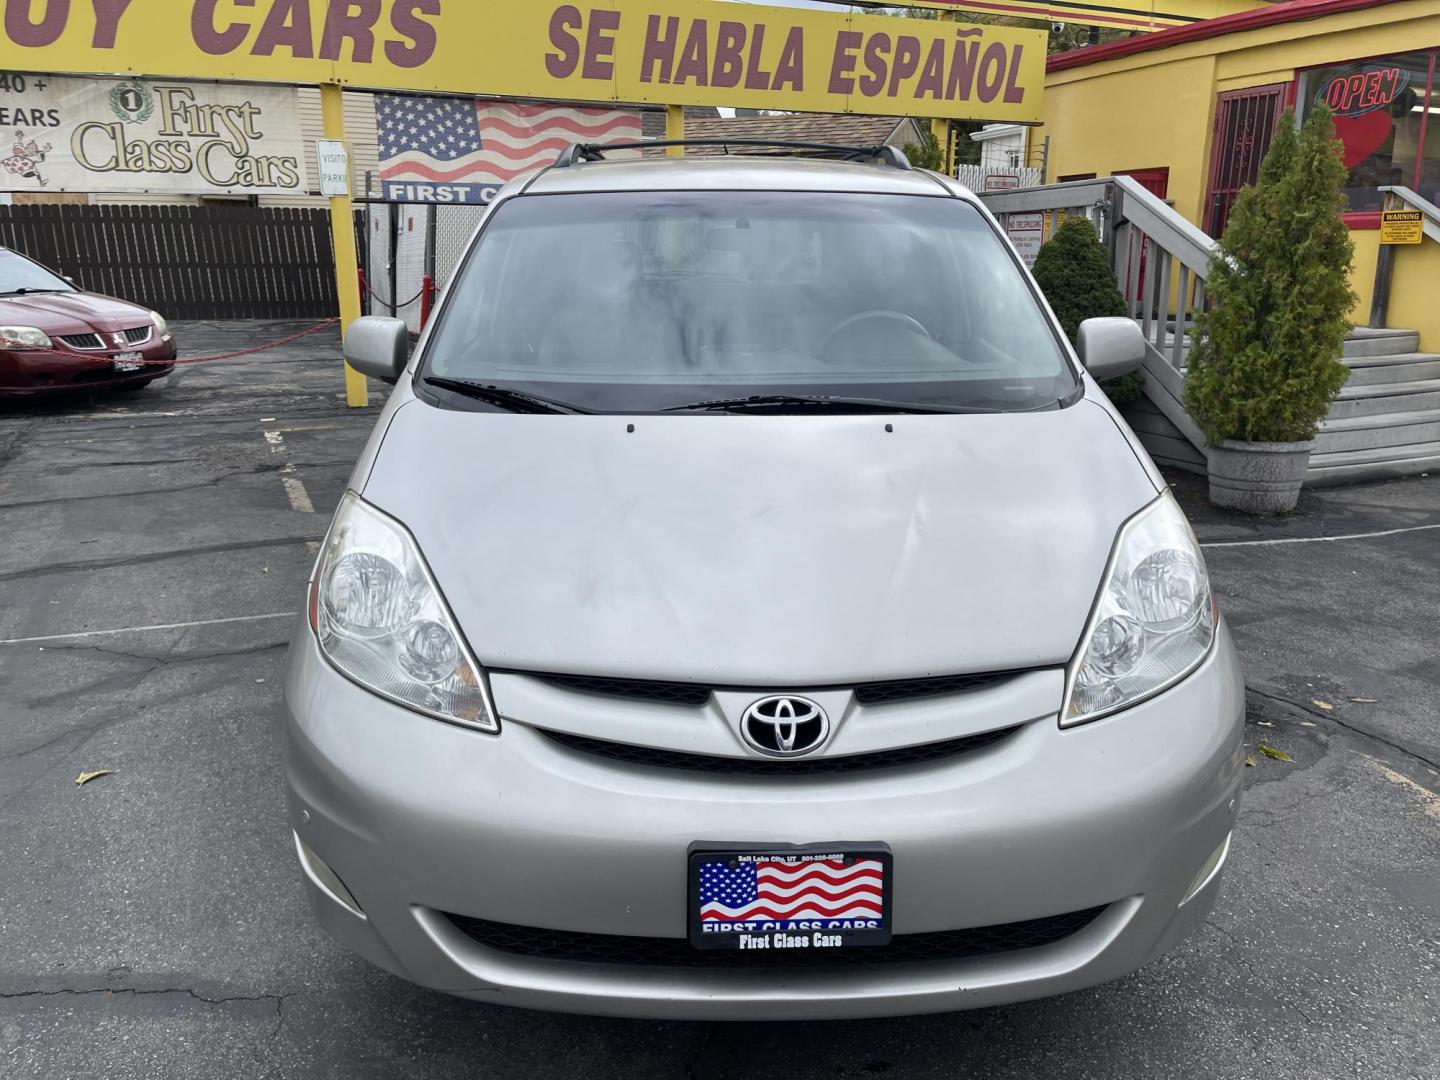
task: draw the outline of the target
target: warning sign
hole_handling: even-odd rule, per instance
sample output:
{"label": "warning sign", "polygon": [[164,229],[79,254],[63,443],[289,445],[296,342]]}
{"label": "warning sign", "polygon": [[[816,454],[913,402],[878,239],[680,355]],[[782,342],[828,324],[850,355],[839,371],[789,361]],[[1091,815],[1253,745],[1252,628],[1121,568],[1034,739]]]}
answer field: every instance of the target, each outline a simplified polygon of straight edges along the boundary
{"label": "warning sign", "polygon": [[1424,218],[1422,213],[1417,210],[1382,211],[1380,243],[1385,244],[1419,244],[1423,237]]}

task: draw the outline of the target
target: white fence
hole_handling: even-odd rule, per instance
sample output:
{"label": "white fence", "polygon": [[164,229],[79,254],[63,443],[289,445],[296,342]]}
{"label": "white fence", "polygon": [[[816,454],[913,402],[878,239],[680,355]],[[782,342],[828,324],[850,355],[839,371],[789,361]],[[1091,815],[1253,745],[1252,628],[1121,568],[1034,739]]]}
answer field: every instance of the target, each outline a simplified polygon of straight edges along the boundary
{"label": "white fence", "polygon": [[1042,186],[1044,182],[1043,170],[1036,168],[1012,167],[992,167],[962,164],[957,167],[957,179],[976,193],[995,192]]}

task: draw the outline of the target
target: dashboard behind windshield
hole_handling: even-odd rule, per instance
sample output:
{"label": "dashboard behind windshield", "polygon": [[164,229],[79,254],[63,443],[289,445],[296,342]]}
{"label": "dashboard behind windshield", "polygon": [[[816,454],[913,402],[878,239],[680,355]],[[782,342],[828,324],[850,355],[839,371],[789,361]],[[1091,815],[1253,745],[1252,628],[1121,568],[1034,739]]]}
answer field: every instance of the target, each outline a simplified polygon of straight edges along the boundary
{"label": "dashboard behind windshield", "polygon": [[975,206],[945,197],[799,192],[658,192],[518,196],[496,207],[454,284],[424,360],[423,374],[508,386],[599,411],[653,411],[711,398],[775,394],[832,395],[1006,411],[1051,407],[1077,387],[1076,378],[1030,287],[995,231]]}

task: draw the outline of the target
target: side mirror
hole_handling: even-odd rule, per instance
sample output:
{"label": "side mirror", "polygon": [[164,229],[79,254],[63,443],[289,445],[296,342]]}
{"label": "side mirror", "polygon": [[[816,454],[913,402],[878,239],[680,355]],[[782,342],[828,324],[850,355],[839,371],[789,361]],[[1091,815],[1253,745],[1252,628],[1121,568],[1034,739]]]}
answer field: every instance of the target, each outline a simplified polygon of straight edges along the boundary
{"label": "side mirror", "polygon": [[347,363],[356,370],[374,378],[393,381],[405,370],[409,353],[409,334],[407,324],[402,320],[388,317],[368,316],[352,322],[345,336],[343,354]]}
{"label": "side mirror", "polygon": [[1147,347],[1144,337],[1138,325],[1130,319],[1121,317],[1103,317],[1084,320],[1079,327],[1077,351],[1082,362],[1091,375],[1098,381],[1108,380],[1137,370],[1145,359]]}
{"label": "side mirror", "polygon": [[63,280],[72,286],[79,288],[74,278],[69,275],[62,275]]}

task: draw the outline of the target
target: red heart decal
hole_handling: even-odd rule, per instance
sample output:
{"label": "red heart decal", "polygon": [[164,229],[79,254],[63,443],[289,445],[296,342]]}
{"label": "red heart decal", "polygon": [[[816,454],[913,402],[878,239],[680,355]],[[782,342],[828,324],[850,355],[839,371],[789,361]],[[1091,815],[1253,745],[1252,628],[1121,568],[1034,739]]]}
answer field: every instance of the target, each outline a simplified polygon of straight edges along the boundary
{"label": "red heart decal", "polygon": [[1382,146],[1393,129],[1392,119],[1386,109],[1377,109],[1359,116],[1335,116],[1334,121],[1337,135],[1343,143],[1345,168],[1351,169],[1363,161]]}

